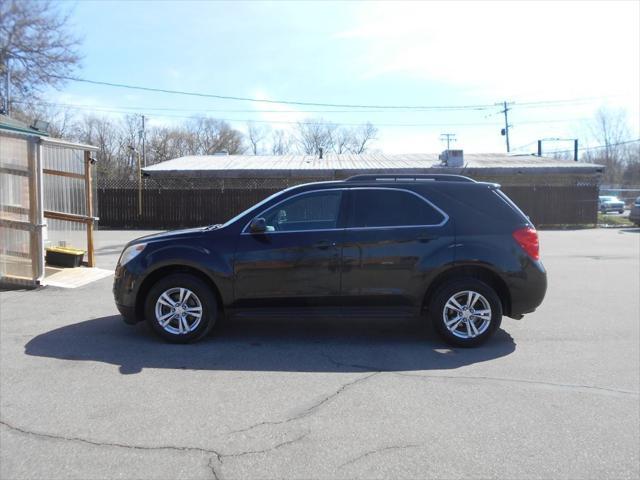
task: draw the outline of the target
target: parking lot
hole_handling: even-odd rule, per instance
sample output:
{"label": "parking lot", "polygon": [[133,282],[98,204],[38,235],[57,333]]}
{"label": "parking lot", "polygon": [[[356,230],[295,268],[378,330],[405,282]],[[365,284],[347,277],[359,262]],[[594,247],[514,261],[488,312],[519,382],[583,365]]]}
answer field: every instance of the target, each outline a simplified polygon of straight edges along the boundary
{"label": "parking lot", "polygon": [[[239,320],[223,324],[214,335],[195,345],[168,345],[154,338],[143,323],[131,328],[120,321],[111,294],[111,277],[76,289],[46,288],[34,291],[1,292],[0,435],[0,478],[5,479],[34,478],[62,479],[127,478],[187,479],[282,478],[637,478],[640,474],[640,228],[541,232],[542,257],[550,275],[547,298],[539,310],[520,321],[504,319],[501,332],[483,347],[467,350],[450,348],[414,322],[374,319]],[[143,232],[100,231],[96,233],[98,267],[113,268],[123,243]]]}

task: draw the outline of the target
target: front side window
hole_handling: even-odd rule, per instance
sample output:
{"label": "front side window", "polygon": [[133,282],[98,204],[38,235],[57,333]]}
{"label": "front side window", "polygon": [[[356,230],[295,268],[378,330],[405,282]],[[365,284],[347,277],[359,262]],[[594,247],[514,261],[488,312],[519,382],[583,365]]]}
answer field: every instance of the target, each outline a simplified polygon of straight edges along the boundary
{"label": "front side window", "polygon": [[338,191],[327,191],[325,192],[315,192],[301,195],[285,201],[273,207],[261,216],[266,219],[267,231],[291,231],[332,229],[337,227],[342,192]]}
{"label": "front side window", "polygon": [[352,214],[349,226],[362,228],[371,227],[404,226],[439,225],[444,219],[443,214],[419,197],[409,192],[398,190],[366,189],[364,190],[352,190]]}

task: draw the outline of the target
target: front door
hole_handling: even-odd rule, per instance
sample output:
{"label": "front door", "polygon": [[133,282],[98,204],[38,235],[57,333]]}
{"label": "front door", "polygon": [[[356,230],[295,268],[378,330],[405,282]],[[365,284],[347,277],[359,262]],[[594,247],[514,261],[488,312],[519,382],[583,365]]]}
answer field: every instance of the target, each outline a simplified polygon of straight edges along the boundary
{"label": "front door", "polygon": [[234,287],[235,307],[337,306],[340,294],[341,247],[344,237],[340,214],[343,194],[340,189],[305,192],[286,199],[257,216],[265,219],[267,231],[260,233],[250,233],[246,228],[239,237],[234,264],[235,282]]}

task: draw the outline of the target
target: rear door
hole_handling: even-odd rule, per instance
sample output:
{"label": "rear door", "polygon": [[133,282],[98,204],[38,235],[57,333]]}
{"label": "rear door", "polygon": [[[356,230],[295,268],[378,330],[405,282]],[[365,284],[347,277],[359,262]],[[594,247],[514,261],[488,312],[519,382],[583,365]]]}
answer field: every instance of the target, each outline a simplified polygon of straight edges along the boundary
{"label": "rear door", "polygon": [[421,303],[425,285],[437,269],[453,261],[453,247],[454,235],[453,226],[446,213],[421,195],[407,189],[379,187],[365,187],[349,189],[349,210],[342,253],[342,292],[344,305],[356,307],[384,306],[391,307],[415,307]]}

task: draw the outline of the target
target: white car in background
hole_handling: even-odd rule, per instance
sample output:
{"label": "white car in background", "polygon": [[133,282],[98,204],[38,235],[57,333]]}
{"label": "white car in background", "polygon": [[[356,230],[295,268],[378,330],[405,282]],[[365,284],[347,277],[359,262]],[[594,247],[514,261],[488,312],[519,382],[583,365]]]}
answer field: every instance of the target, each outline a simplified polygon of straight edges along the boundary
{"label": "white car in background", "polygon": [[625,207],[625,203],[621,200],[614,196],[599,196],[599,209],[602,213],[606,213],[612,211],[617,212],[623,214]]}

